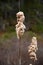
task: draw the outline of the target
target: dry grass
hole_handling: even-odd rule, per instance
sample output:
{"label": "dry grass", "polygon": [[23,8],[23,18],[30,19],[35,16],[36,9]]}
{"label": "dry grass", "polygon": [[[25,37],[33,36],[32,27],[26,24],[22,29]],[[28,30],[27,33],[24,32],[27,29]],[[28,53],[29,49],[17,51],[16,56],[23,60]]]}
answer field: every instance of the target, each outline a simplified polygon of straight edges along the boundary
{"label": "dry grass", "polygon": [[[3,35],[0,37],[0,40],[2,40],[0,43],[0,65],[9,65],[10,64],[10,65],[19,65],[18,60],[19,57],[18,56],[19,43],[16,36],[16,33],[15,32],[12,32],[12,33],[7,33],[2,35]],[[29,65],[30,60],[29,60],[29,56],[28,56],[28,47],[30,43],[32,38],[32,36],[37,36],[37,39],[38,39],[38,47],[39,49],[38,48],[37,57],[38,57],[38,60],[37,62],[36,65],[43,65],[43,62],[42,62],[43,61],[43,39],[42,36],[39,35],[30,31],[29,32],[25,32],[25,34],[24,34],[23,38],[21,39],[21,47],[22,47],[22,65]],[[8,36],[10,36],[6,38],[6,35]],[[5,40],[3,41],[3,39]],[[3,37],[4,36],[4,37]],[[5,38],[5,39],[4,38]],[[2,42],[3,41],[3,42]]]}

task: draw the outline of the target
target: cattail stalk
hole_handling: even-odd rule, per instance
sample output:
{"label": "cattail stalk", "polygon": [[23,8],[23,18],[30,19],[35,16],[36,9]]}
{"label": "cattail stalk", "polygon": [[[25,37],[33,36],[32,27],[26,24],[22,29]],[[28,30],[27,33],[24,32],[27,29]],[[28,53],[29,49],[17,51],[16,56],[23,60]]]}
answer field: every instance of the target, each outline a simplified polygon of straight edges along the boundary
{"label": "cattail stalk", "polygon": [[29,65],[31,65],[35,64],[35,61],[37,61],[37,57],[36,53],[38,49],[37,44],[37,40],[35,36],[34,38],[33,36],[32,41],[28,48],[29,58],[30,56],[30,61],[31,61]]}
{"label": "cattail stalk", "polygon": [[19,40],[19,65],[21,65],[21,53],[22,55],[21,51],[22,53],[21,48],[21,37]]}
{"label": "cattail stalk", "polygon": [[26,28],[24,24],[23,23],[25,19],[24,13],[20,11],[20,13],[19,11],[16,15],[17,19],[16,30],[17,36],[19,43],[19,65],[21,65],[21,53],[22,55],[21,51],[22,53],[21,48],[21,39],[24,33]]}

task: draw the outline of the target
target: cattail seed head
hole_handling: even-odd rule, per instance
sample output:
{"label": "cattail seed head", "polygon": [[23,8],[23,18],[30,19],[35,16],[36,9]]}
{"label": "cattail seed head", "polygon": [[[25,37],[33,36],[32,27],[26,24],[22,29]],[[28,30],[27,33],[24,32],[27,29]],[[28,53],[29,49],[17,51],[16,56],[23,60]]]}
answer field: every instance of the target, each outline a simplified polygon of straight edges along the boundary
{"label": "cattail seed head", "polygon": [[24,33],[26,28],[26,27],[23,23],[25,19],[24,13],[20,11],[21,12],[19,12],[16,14],[17,20],[16,28],[17,38],[20,39]]}
{"label": "cattail seed head", "polygon": [[28,51],[30,59],[34,60],[38,60],[37,59],[36,53],[38,49],[37,45],[37,41],[36,37],[32,37],[32,41],[30,45],[28,47]]}

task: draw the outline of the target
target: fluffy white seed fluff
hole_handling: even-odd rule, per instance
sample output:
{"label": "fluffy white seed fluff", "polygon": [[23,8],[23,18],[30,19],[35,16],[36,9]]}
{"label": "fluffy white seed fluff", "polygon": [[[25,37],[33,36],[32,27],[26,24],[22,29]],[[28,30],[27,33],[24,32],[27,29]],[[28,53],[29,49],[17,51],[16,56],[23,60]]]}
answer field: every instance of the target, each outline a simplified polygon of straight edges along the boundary
{"label": "fluffy white seed fluff", "polygon": [[16,14],[17,20],[18,23],[20,20],[20,22],[24,22],[25,18],[24,13],[20,11],[21,12],[19,12]]}
{"label": "fluffy white seed fluff", "polygon": [[24,24],[22,23],[21,22],[19,26],[19,21],[18,24],[17,23],[16,28],[17,38],[20,39],[20,38],[24,33],[26,28]]}
{"label": "fluffy white seed fluff", "polygon": [[35,46],[36,50],[38,50],[37,43],[37,38],[36,37],[32,37],[32,43],[31,44]]}
{"label": "fluffy white seed fluff", "polygon": [[24,24],[23,23],[25,19],[24,13],[20,11],[20,13],[19,11],[16,15],[17,17],[17,21],[16,28],[17,38],[20,39],[20,38],[24,33],[26,28]]}
{"label": "fluffy white seed fluff", "polygon": [[32,59],[37,60],[37,58],[36,53],[38,49],[37,45],[37,41],[36,37],[32,37],[32,41],[30,45],[28,47],[28,52],[31,60]]}
{"label": "fluffy white seed fluff", "polygon": [[33,64],[28,64],[31,65]]}
{"label": "fluffy white seed fluff", "polygon": [[30,59],[37,60],[36,53],[32,52],[29,54],[30,58]]}

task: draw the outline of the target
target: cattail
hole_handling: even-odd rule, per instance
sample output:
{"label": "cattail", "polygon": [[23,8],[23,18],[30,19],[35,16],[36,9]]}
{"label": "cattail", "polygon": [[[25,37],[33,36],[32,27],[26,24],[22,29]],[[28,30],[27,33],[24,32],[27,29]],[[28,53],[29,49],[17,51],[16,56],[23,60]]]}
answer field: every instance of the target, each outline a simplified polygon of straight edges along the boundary
{"label": "cattail", "polygon": [[24,13],[20,11],[20,13],[19,11],[16,15],[17,17],[17,21],[16,28],[17,38],[20,39],[24,33],[26,28],[24,24],[23,23],[25,19]]}
{"label": "cattail", "polygon": [[28,46],[28,51],[30,58],[30,59],[34,60],[38,60],[37,59],[36,53],[38,49],[37,45],[37,41],[36,37],[33,37],[32,40],[31,44]]}
{"label": "cattail", "polygon": [[24,33],[26,28],[24,24],[23,23],[25,19],[24,13],[20,11],[21,12],[19,12],[16,14],[17,20],[16,28],[16,32],[19,43],[19,65],[21,65],[21,53],[22,55],[21,50],[21,37],[22,37]]}

